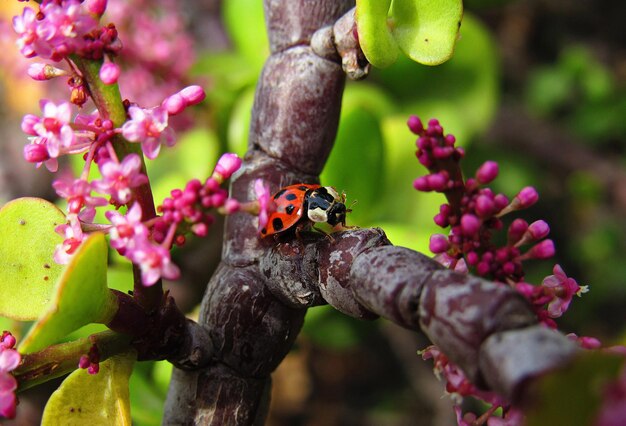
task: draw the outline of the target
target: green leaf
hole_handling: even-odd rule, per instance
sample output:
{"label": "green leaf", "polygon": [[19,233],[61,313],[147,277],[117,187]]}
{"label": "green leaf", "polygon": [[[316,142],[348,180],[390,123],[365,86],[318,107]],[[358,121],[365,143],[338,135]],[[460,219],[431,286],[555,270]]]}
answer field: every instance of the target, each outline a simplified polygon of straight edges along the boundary
{"label": "green leaf", "polygon": [[128,354],[113,357],[101,363],[99,373],[91,376],[85,369],[76,370],[64,380],[60,387],[52,394],[44,410],[42,421],[42,426],[91,425],[89,426],[131,425],[129,387],[129,378],[131,374],[135,356]]}
{"label": "green leaf", "polygon": [[54,231],[55,226],[65,223],[64,214],[54,205],[42,199],[32,198],[21,198],[7,203],[0,211],[0,295],[0,315],[19,320],[33,320],[39,317],[50,300],[54,285],[63,270],[63,266],[56,264],[52,258],[56,245],[61,243],[63,238]]}
{"label": "green leaf", "polygon": [[443,63],[452,56],[460,27],[463,13],[463,5],[461,0],[394,0],[391,7],[391,16],[393,24],[393,34],[401,50],[416,62],[427,65],[437,65]]}
{"label": "green leaf", "polygon": [[[379,201],[384,182],[384,152],[382,134],[379,123],[372,109],[368,107],[367,94],[372,95],[376,92],[373,87],[365,93],[361,93],[359,86],[349,86],[346,91],[345,100],[342,109],[339,128],[334,148],[327,162],[321,177],[323,183],[334,187],[339,191],[345,191],[348,198],[348,205],[354,201],[358,201],[348,219],[349,223],[363,226],[367,221],[371,220],[376,210],[380,208]],[[349,167],[345,160],[349,158]]]}
{"label": "green leaf", "polygon": [[104,235],[100,233],[93,233],[81,245],[57,282],[52,301],[48,305],[44,313],[32,327],[18,349],[23,353],[29,353],[37,351],[64,338],[68,334],[89,323],[105,323],[109,321],[117,310],[117,300],[107,287],[106,273],[107,269],[107,245]]}
{"label": "green leaf", "polygon": [[495,43],[486,27],[469,13],[463,19],[462,36],[458,43],[454,56],[446,63],[435,68],[418,64],[402,56],[393,66],[383,70],[375,69],[371,74],[372,79],[382,84],[395,99],[398,111],[404,112],[404,122],[411,113],[419,115],[425,122],[430,118],[438,118],[444,127],[456,136],[459,143],[466,144],[470,138],[488,127],[498,107],[499,83],[499,73],[498,54]]}
{"label": "green leaf", "polygon": [[359,43],[364,54],[367,59],[373,66],[381,68],[387,67],[396,61],[399,53],[399,49],[397,44],[388,25],[387,18],[391,0],[357,0],[355,18],[358,30]]}
{"label": "green leaf", "polygon": [[562,370],[546,376],[535,385],[529,395],[534,395],[531,402],[532,406],[527,410],[526,426],[561,425],[591,425],[598,412],[604,399],[604,394],[605,387],[609,382],[617,379],[620,368],[624,366],[624,357],[597,352],[589,352],[581,356],[571,365]]}
{"label": "green leaf", "polygon": [[[166,392],[162,392],[157,383],[154,382],[150,376],[152,373],[152,369],[145,368],[145,363],[141,363],[142,368],[135,368],[130,379],[130,399],[133,421],[133,425],[140,426],[154,426],[161,425],[165,401]],[[171,366],[169,362],[166,361],[153,364],[167,364]]]}

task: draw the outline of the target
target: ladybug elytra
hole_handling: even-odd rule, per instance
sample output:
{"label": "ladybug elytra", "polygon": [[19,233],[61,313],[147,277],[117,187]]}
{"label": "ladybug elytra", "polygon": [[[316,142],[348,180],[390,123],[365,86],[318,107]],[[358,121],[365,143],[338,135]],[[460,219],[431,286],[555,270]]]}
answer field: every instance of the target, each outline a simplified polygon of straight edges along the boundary
{"label": "ladybug elytra", "polygon": [[267,226],[260,231],[263,237],[284,232],[297,226],[296,231],[313,223],[327,223],[332,226],[340,224],[345,226],[346,214],[349,210],[345,206],[345,195],[339,193],[332,187],[325,187],[315,184],[295,184],[281,188],[272,198],[276,208],[269,216]]}

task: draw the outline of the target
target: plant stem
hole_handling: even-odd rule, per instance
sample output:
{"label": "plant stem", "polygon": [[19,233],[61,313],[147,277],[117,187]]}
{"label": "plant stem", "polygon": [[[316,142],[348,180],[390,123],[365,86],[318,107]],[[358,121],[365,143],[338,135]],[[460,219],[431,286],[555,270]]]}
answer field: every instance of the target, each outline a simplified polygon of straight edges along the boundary
{"label": "plant stem", "polygon": [[91,346],[96,345],[100,356],[100,362],[112,356],[129,350],[130,337],[110,331],[105,331],[75,341],[54,345],[35,353],[22,355],[22,364],[13,373],[19,384],[18,391],[22,391],[45,382],[69,373],[78,368],[79,359],[83,355],[88,353]]}
{"label": "plant stem", "polygon": [[[89,60],[73,56],[72,60],[80,71],[84,80],[88,87],[91,96],[102,118],[111,120],[116,128],[120,128],[127,118],[126,111],[117,84],[105,85],[99,77],[99,71],[102,64],[102,60]],[[142,286],[141,274],[137,266],[133,264],[134,278],[134,296],[142,307],[148,312],[156,311],[162,300],[163,290],[161,280],[149,287]],[[153,196],[149,180],[135,190],[136,200],[142,209],[142,220],[146,221],[156,217],[156,213]],[[119,160],[121,161],[128,155],[132,153],[138,154],[142,160],[141,173],[147,176],[145,161],[139,144],[129,143],[120,134],[113,138],[113,146]]]}

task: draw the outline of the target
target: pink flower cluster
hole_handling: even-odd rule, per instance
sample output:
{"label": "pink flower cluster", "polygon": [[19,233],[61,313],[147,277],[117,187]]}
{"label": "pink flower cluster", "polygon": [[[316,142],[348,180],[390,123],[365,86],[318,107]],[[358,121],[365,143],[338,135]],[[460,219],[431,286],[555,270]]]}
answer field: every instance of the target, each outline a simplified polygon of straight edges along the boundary
{"label": "pink flower cluster", "polygon": [[[489,418],[482,422],[477,422],[477,416],[473,413],[469,412],[463,413],[461,409],[460,405],[455,405],[455,410],[458,426],[472,426],[485,423],[490,426],[521,426],[523,422],[522,412],[507,405],[507,402],[495,393],[481,390],[469,381],[462,370],[457,366],[449,361],[446,355],[441,352],[437,347],[432,345],[420,352],[424,360],[432,359],[435,375],[440,379],[445,379],[446,383],[446,391],[457,404],[460,404],[462,398],[469,396],[478,398],[491,404],[491,408],[487,411]],[[496,409],[502,407],[504,414],[501,416],[492,416]]]}
{"label": "pink flower cluster", "polygon": [[86,48],[85,36],[96,29],[98,22],[92,15],[87,6],[76,0],[68,0],[63,2],[49,1],[43,0],[38,13],[29,7],[25,7],[21,16],[13,17],[13,27],[18,36],[17,43],[21,53],[28,58],[36,56],[57,61]]}
{"label": "pink flower cluster", "polygon": [[25,147],[24,152],[25,160],[36,163],[39,167],[43,162],[49,170],[55,172],[58,167],[58,157],[67,154],[81,153],[89,150],[94,138],[94,132],[82,131],[76,132],[73,127],[71,121],[72,112],[70,103],[65,102],[58,105],[48,100],[42,100],[40,104],[42,112],[42,118],[28,113],[23,119],[21,126],[22,130],[30,136],[30,144]]}
{"label": "pink flower cluster", "polygon": [[236,154],[226,153],[219,159],[211,176],[203,184],[197,179],[189,181],[183,190],[178,189],[171,191],[171,198],[166,198],[158,209],[163,215],[154,225],[154,237],[156,241],[164,241],[172,227],[176,228],[178,236],[174,242],[180,245],[184,243],[184,234],[189,230],[194,234],[200,236],[206,236],[209,228],[214,221],[214,217],[208,212],[212,209],[218,209],[227,215],[237,212],[240,206],[238,201],[228,197],[228,191],[220,187],[221,183],[228,179],[240,168],[242,161]]}
{"label": "pink flower cluster", "polygon": [[5,330],[0,338],[0,416],[7,418],[14,418],[16,413],[17,398],[15,394],[18,385],[16,379],[10,372],[16,369],[21,361],[21,356],[14,348],[16,341],[13,335]]}
{"label": "pink flower cluster", "polygon": [[[550,229],[543,220],[529,224],[519,218],[508,227],[508,240],[506,246],[498,247],[493,243],[493,233],[502,229],[504,225],[501,218],[507,213],[530,207],[538,200],[537,192],[531,187],[522,188],[511,203],[505,195],[495,193],[485,185],[493,181],[499,173],[497,162],[488,161],[480,167],[473,178],[464,179],[459,166],[464,150],[455,147],[455,138],[449,134],[444,136],[443,129],[437,120],[431,120],[425,129],[418,117],[412,116],[408,122],[410,130],[419,136],[416,144],[418,148],[417,156],[421,164],[428,168],[430,173],[415,180],[414,187],[421,191],[434,191],[444,193],[450,202],[442,205],[434,220],[441,227],[450,227],[449,235],[436,234],[431,237],[430,248],[442,264],[459,271],[474,270],[478,275],[504,282],[517,282],[523,279],[522,261],[530,258],[543,259],[551,257],[554,253],[552,240],[544,240]],[[521,246],[535,244],[522,254]]]}
{"label": "pink flower cluster", "polygon": [[[558,264],[553,267],[553,275],[547,276],[543,281],[541,285],[534,285],[524,282],[519,282],[515,284],[515,288],[531,302],[541,322],[552,328],[556,328],[557,326],[553,319],[562,316],[568,308],[574,296],[580,296],[588,291],[587,286],[579,286],[575,280],[567,276]],[[589,342],[582,340],[581,344],[584,348]]]}
{"label": "pink flower cluster", "polygon": [[97,346],[93,344],[86,355],[82,355],[79,360],[78,367],[82,369],[87,369],[88,373],[93,375],[98,373],[99,369],[100,355]]}
{"label": "pink flower cluster", "polygon": [[[185,28],[185,19],[177,2],[169,0],[150,1],[146,0],[109,0],[105,17],[115,23],[124,45],[118,56],[122,71],[118,83],[124,97],[133,100],[142,105],[156,105],[166,96],[187,83],[187,77],[195,58],[193,39]],[[183,120],[179,120],[173,124],[176,129]]]}
{"label": "pink flower cluster", "polygon": [[[551,230],[543,219],[530,223],[522,219],[515,219],[506,228],[502,218],[508,214],[531,206],[538,201],[537,191],[531,187],[524,188],[510,201],[504,194],[496,194],[486,186],[498,176],[499,170],[498,164],[492,161],[485,162],[471,178],[464,179],[459,163],[465,154],[462,148],[455,147],[455,138],[451,135],[444,135],[443,129],[437,120],[430,120],[425,128],[419,118],[413,116],[407,121],[410,130],[417,135],[417,159],[429,170],[429,174],[415,179],[414,186],[417,190],[441,192],[446,196],[448,203],[441,205],[439,212],[434,218],[435,223],[443,228],[450,227],[448,235],[436,234],[431,236],[429,247],[439,262],[451,269],[466,273],[471,271],[486,278],[513,286],[530,301],[542,323],[550,327],[557,327],[553,318],[558,318],[567,310],[574,295],[580,295],[588,290],[578,285],[575,280],[567,276],[559,265],[555,265],[552,275],[546,277],[541,285],[537,286],[524,282],[523,261],[531,259],[546,259],[552,257],[555,251],[553,241],[546,238]],[[459,406],[455,407],[458,425],[465,426],[483,424],[491,426],[514,426],[523,424],[522,411],[512,408],[493,394],[482,392],[469,382],[461,370],[435,347],[430,347],[424,352],[423,359],[434,358],[436,375],[445,377],[447,391],[460,397],[472,396],[490,403],[491,407],[479,418],[473,413],[463,413]],[[586,348],[596,348],[600,343],[591,338],[580,338],[579,343]],[[499,232],[506,232],[506,243],[500,247],[494,241]],[[503,407],[504,417],[494,416],[495,409]]]}

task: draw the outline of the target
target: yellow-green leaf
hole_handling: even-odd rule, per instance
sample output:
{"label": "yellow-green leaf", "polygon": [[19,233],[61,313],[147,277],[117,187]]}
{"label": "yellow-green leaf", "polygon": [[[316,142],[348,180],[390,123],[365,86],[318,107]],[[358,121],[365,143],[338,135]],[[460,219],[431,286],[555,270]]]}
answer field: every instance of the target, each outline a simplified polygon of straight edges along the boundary
{"label": "yellow-green leaf", "polygon": [[103,234],[96,233],[89,236],[81,245],[57,282],[53,297],[43,314],[33,326],[19,347],[21,353],[31,353],[42,349],[49,345],[57,342],[72,332],[85,325],[93,322],[100,323],[107,323],[117,310],[117,303],[116,299],[107,287],[107,244]]}
{"label": "yellow-green leaf", "polygon": [[71,426],[75,425],[104,426],[114,425],[119,426],[131,425],[129,389],[128,383],[131,374],[135,356],[128,354],[113,357],[101,363],[99,374],[91,375],[84,369],[76,370],[64,380],[60,387],[52,394],[44,410],[42,421],[42,426]]}
{"label": "yellow-green leaf", "polygon": [[62,237],[54,232],[54,228],[58,225],[65,223],[65,216],[57,207],[45,200],[34,198],[21,198],[7,203],[0,211],[0,295],[0,315],[18,320],[34,320],[41,315],[51,298],[55,282],[62,272],[63,266],[56,264],[53,260],[53,255],[56,245],[62,242]]}
{"label": "yellow-green leaf", "polygon": [[462,0],[394,0],[391,7],[392,29],[393,35],[401,50],[414,61],[427,65],[437,65],[446,61],[452,56],[460,27],[463,13],[463,7]]}
{"label": "yellow-green leaf", "polygon": [[387,18],[391,0],[357,0],[355,18],[357,25],[360,46],[366,58],[373,66],[381,68],[387,67],[395,62],[399,53],[398,45],[388,25]]}

